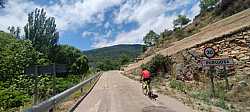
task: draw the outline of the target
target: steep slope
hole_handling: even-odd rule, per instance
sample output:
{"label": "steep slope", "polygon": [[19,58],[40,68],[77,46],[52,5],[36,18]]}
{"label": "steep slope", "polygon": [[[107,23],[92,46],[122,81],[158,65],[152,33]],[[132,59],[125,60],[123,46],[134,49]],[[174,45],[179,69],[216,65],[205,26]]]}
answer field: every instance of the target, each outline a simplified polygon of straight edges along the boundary
{"label": "steep slope", "polygon": [[[246,10],[229,17],[219,21],[201,29],[200,32],[195,34],[191,36],[181,40],[173,43],[173,45],[165,49],[159,51],[155,54],[169,55],[172,55],[185,49],[190,48],[195,46],[209,41],[214,39],[222,37],[224,35],[230,34],[243,28],[246,27],[250,26],[250,9],[248,9]],[[145,58],[145,59],[133,64],[129,65],[125,70],[126,72],[130,72],[135,69],[139,68],[141,64],[145,63],[151,60],[154,55],[152,55]]]}

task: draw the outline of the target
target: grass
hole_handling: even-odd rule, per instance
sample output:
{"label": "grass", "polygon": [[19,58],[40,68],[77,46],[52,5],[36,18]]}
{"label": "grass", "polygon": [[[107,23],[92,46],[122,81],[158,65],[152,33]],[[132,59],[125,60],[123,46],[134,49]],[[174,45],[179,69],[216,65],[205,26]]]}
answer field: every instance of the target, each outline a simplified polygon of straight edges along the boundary
{"label": "grass", "polygon": [[210,92],[208,91],[195,91],[191,93],[191,95],[193,98],[201,100],[208,104],[211,104],[210,99],[211,101],[210,96]]}
{"label": "grass", "polygon": [[171,80],[170,83],[170,87],[178,90],[185,93],[188,91],[191,91],[191,86],[190,88],[187,84],[186,86],[185,83],[181,81],[175,80]]}
{"label": "grass", "polygon": [[[215,84],[215,95],[214,97],[210,97],[212,96],[211,90],[207,89],[202,89],[191,92],[191,96],[196,99],[200,100],[209,105],[212,105],[217,106],[226,110],[229,110],[229,108],[226,102],[225,98],[226,94],[225,87],[223,82],[219,82]],[[211,100],[212,99],[214,100]]]}

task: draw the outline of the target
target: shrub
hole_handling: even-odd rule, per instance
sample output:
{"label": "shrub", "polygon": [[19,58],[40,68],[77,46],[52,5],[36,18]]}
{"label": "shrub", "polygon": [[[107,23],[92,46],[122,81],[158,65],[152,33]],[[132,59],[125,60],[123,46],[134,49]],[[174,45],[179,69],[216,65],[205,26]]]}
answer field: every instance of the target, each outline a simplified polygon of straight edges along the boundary
{"label": "shrub", "polygon": [[145,65],[142,66],[144,66],[148,69],[149,69],[152,74],[157,74],[158,72],[169,73],[170,73],[172,66],[173,62],[171,58],[169,56],[165,56],[158,54],[156,56],[152,58],[152,60]]}
{"label": "shrub", "polygon": [[27,95],[29,94],[26,94],[17,90],[14,86],[12,86],[8,88],[2,88],[0,91],[0,99],[1,103],[0,101],[1,108],[0,106],[0,111],[7,110],[7,109],[16,107],[23,106],[25,102],[26,102],[31,98]]}

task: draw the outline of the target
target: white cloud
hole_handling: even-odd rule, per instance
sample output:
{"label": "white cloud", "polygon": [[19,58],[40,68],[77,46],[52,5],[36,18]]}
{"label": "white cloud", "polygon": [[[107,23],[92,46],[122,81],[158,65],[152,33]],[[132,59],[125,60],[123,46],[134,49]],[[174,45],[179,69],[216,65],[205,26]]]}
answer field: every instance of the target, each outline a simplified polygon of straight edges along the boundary
{"label": "white cloud", "polygon": [[111,45],[110,43],[111,43],[107,38],[99,37],[94,37],[94,43],[90,46],[94,48],[99,48],[108,46],[112,46]]}
{"label": "white cloud", "polygon": [[128,32],[124,32],[118,35],[115,40],[111,43],[112,45],[121,44],[127,44],[138,43],[142,43],[143,36],[151,30],[153,30],[157,33],[159,33],[165,29],[167,28],[171,28],[172,26],[172,24],[173,20],[177,17],[173,16],[170,16],[166,17],[162,15],[154,19],[148,21],[141,25],[138,29]]}
{"label": "white cloud", "polygon": [[85,31],[82,33],[82,37],[84,37],[84,38],[93,36],[96,37],[100,35],[96,32]]}
{"label": "white cloud", "polygon": [[[127,32],[122,32],[116,36],[114,41],[110,41],[110,42],[106,41],[101,43],[95,43],[101,46],[107,46],[121,44],[132,44],[137,43],[141,44],[143,41],[143,36],[145,36],[150,30],[154,30],[157,33],[159,33],[166,29],[173,29],[173,24],[172,26],[173,20],[180,14],[174,13],[170,16],[166,16],[165,13],[169,13],[167,12],[171,11],[175,12],[178,9],[190,3],[192,1],[188,0],[170,0],[167,2],[164,0],[149,0],[145,1],[135,0],[129,0],[120,8],[119,12],[115,12],[115,21],[118,25],[119,24],[125,23],[129,21],[135,21],[139,23],[139,27],[137,29]],[[192,7],[191,12],[192,13],[187,13],[191,11],[187,11],[183,10],[180,13],[186,15],[192,19],[193,18],[199,13],[199,2]]]}
{"label": "white cloud", "polygon": [[[76,29],[83,26],[88,23],[94,23],[98,26],[100,26],[110,30],[103,35],[98,34],[98,32],[90,32],[86,31],[82,33],[82,37],[94,36],[92,47],[101,47],[119,44],[142,43],[142,39],[145,34],[150,30],[154,30],[155,32],[159,33],[165,29],[171,29],[173,20],[175,19],[178,14],[174,12],[181,7],[183,7],[190,3],[193,0],[128,0],[124,2],[124,0],[71,0],[73,1],[65,0],[58,0],[61,2],[55,3],[51,2],[49,6],[43,5],[43,6],[36,4],[30,0],[10,0],[5,8],[0,10],[0,30],[6,31],[8,26],[18,26],[23,27],[27,22],[27,17],[28,13],[32,11],[36,8],[45,8],[48,15],[56,18],[57,28],[61,31],[67,31]],[[118,27],[115,29],[121,29],[123,24],[129,22],[138,22],[138,28],[131,31],[126,32],[122,32],[115,37],[115,39],[111,39],[114,28],[109,27],[111,26],[109,22],[103,23],[105,19],[104,15],[106,10],[113,6],[120,6],[119,10],[113,11],[114,15],[109,16],[114,16],[113,20],[117,25],[112,25],[112,27]],[[192,8],[187,11],[182,10],[181,13],[186,15],[190,18],[193,18],[200,12],[199,3],[196,3]],[[169,12],[173,12],[170,16],[165,14]]]}
{"label": "white cloud", "polygon": [[103,0],[86,0],[83,2],[80,1],[70,4],[64,1],[62,3],[64,4],[62,5],[57,4],[53,6],[47,7],[49,14],[56,17],[56,20],[58,24],[59,29],[64,30],[68,30],[75,27],[76,26],[83,25],[87,23],[101,23],[104,19],[104,13],[106,9],[113,6],[118,5],[121,3],[121,0],[107,0],[109,1]]}
{"label": "white cloud", "polygon": [[121,23],[127,21],[136,21],[140,24],[141,24],[146,21],[155,17],[160,16],[163,12],[164,14],[165,5],[166,5],[163,0],[141,0],[143,1],[138,0],[134,1],[135,0],[129,0],[122,6],[121,6],[120,10],[116,15],[115,22],[117,23]]}
{"label": "white cloud", "polygon": [[188,18],[194,18],[198,13],[199,15],[200,9],[201,11],[200,6],[200,2],[198,2],[194,5],[193,6],[191,9],[191,14],[187,15],[190,17]]}
{"label": "white cloud", "polygon": [[22,27],[26,24],[27,20],[27,13],[29,10],[30,9],[34,8],[36,5],[32,2],[25,2],[21,4],[23,5],[20,5],[20,2],[22,2],[22,0],[17,0],[13,1],[8,1],[8,4],[6,4],[6,8],[0,9],[0,30],[7,31],[8,26],[17,26]]}
{"label": "white cloud", "polygon": [[69,1],[63,0],[59,0],[62,2],[47,6],[44,6],[46,5],[41,6],[29,0],[12,0],[7,3],[7,4],[6,8],[2,9],[0,12],[0,30],[6,30],[6,28],[10,25],[20,26],[24,26],[27,21],[27,16],[29,12],[34,10],[36,8],[45,8],[46,11],[48,15],[56,18],[57,28],[61,31],[74,29],[87,23],[91,23],[93,22],[97,23],[103,21],[104,16],[103,14],[107,8],[117,5],[121,4],[121,0],[84,0],[83,2],[79,1],[72,3],[67,2]]}
{"label": "white cloud", "polygon": [[104,25],[104,29],[105,27],[106,29],[110,27],[110,23],[108,22],[107,21]]}

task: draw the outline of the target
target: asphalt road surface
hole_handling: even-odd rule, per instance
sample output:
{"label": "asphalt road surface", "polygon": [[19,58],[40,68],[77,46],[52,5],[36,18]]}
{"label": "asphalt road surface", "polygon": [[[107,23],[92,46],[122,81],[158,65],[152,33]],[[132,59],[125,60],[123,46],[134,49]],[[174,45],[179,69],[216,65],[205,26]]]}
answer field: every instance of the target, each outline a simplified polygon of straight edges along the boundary
{"label": "asphalt road surface", "polygon": [[159,97],[155,100],[151,100],[147,97],[143,95],[140,83],[130,79],[122,75],[121,75],[119,71],[111,71],[107,72],[104,72],[97,83],[93,89],[89,94],[80,104],[76,109],[75,112],[192,112],[192,110],[191,109],[175,99],[171,98],[167,96],[159,95],[158,93]]}

